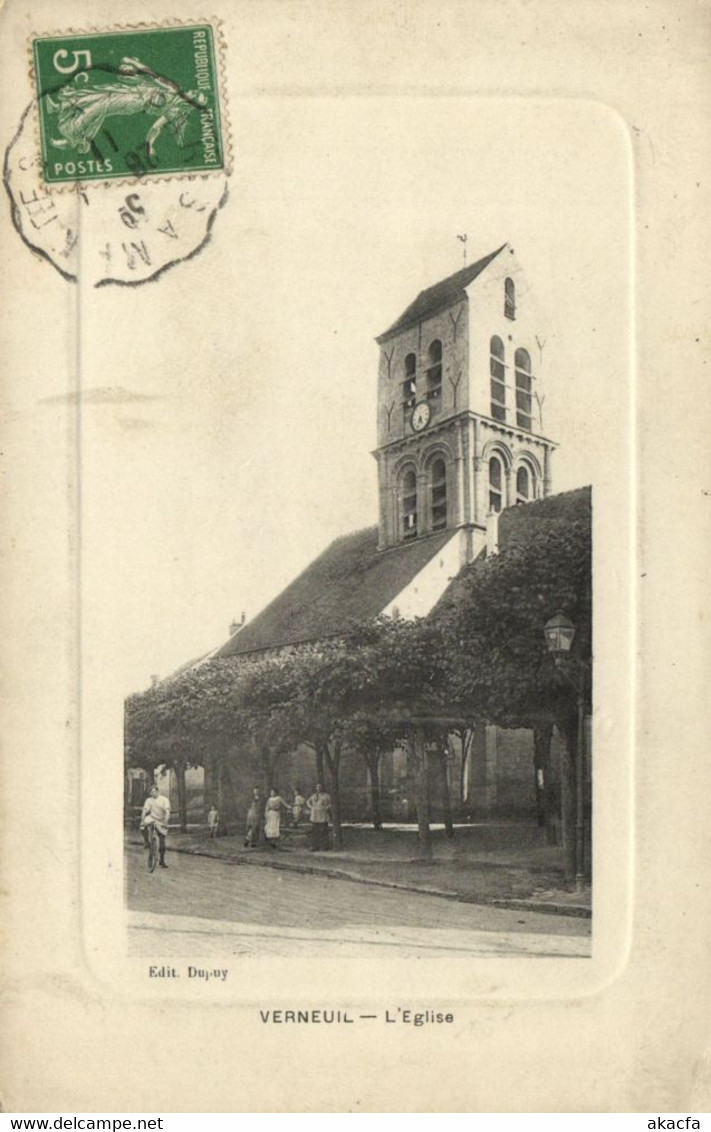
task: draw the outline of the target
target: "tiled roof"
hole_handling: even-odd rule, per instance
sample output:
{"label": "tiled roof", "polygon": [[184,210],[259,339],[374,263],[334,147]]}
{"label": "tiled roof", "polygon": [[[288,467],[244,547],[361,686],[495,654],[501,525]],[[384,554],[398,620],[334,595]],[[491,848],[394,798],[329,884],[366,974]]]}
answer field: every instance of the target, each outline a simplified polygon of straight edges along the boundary
{"label": "tiled roof", "polygon": [[543,521],[569,522],[575,520],[586,519],[591,522],[592,500],[592,492],[590,486],[580,488],[549,496],[538,501],[509,508],[501,512],[499,523],[499,549],[503,550],[525,540],[532,524],[539,525]]}
{"label": "tiled roof", "polygon": [[337,634],[352,620],[365,620],[376,617],[455,534],[450,530],[382,551],[377,550],[378,527],[370,527],[337,539],[259,614],[214,654],[219,657],[238,655],[316,640]]}
{"label": "tiled roof", "polygon": [[476,262],[460,270],[421,292],[394,324],[381,334],[377,339],[380,344],[396,333],[412,326],[462,300],[466,297],[465,288],[497,257],[505,245]]}
{"label": "tiled roof", "polygon": [[[541,533],[546,523],[553,527],[584,519],[590,526],[592,521],[592,488],[588,486],[558,494],[527,504],[522,504],[502,510],[499,518],[498,545],[500,553],[518,546],[525,546],[536,535]],[[469,581],[472,577],[476,578],[487,569],[486,552],[468,565],[454,578],[432,610],[430,616],[436,619],[456,602],[460,593],[466,593]]]}

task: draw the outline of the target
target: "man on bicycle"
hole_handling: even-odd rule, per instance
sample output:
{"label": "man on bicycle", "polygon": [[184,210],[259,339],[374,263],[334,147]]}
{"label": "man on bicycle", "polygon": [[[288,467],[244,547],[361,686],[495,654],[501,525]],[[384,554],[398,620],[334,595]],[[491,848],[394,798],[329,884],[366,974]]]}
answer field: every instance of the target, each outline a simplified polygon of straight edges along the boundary
{"label": "man on bicycle", "polygon": [[167,868],[165,861],[166,838],[170,814],[170,804],[168,799],[159,793],[158,787],[153,785],[144,803],[141,818],[140,828],[142,832],[145,848],[149,849],[148,826],[152,825],[157,833],[159,844],[159,863],[161,868]]}

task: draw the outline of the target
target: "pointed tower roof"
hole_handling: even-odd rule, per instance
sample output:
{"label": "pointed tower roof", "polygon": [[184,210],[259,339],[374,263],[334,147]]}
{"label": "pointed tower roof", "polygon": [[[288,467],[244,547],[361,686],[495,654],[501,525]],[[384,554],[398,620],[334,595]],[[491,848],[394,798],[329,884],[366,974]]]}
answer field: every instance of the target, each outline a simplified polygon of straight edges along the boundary
{"label": "pointed tower roof", "polygon": [[504,244],[493,252],[474,263],[463,268],[421,292],[396,321],[376,339],[379,344],[401,331],[416,325],[425,319],[443,310],[466,297],[465,289],[500,253],[507,246]]}

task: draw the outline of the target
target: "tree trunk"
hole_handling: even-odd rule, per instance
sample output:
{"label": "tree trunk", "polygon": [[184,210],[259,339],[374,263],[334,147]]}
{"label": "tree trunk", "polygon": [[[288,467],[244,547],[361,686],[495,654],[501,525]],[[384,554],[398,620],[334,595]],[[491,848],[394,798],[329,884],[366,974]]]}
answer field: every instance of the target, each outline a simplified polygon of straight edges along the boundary
{"label": "tree trunk", "polygon": [[452,817],[450,793],[447,772],[447,750],[445,744],[438,753],[437,761],[440,780],[442,803],[443,819],[445,827],[445,835],[447,839],[452,839],[455,834]]}
{"label": "tree trunk", "polygon": [[211,755],[205,759],[204,768],[204,783],[203,806],[206,811],[211,803],[215,803],[217,790],[216,783],[216,769],[214,756]]}
{"label": "tree trunk", "polygon": [[339,744],[333,744],[331,750],[327,749],[323,752],[329,772],[331,791],[331,813],[333,828],[333,836],[334,846],[337,850],[343,847],[343,836],[341,824],[339,781],[339,776],[341,748]]}
{"label": "tree trunk", "polygon": [[416,775],[416,797],[419,843],[421,859],[426,862],[431,862],[433,857],[429,819],[429,792],[428,755],[426,747],[424,729],[420,726],[413,726],[412,731],[411,751],[413,749]]}
{"label": "tree trunk", "polygon": [[325,787],[325,778],[324,751],[318,746],[315,747],[316,763],[316,771],[317,783],[318,783]]}
{"label": "tree trunk", "polygon": [[382,814],[380,788],[380,751],[371,752],[366,755],[366,761],[370,777],[370,785],[372,816],[372,820],[374,829],[378,830],[382,828]]}
{"label": "tree trunk", "polygon": [[232,757],[228,763],[227,785],[229,792],[229,810],[232,821],[237,824],[241,814],[243,819],[246,814],[246,800],[241,797],[239,791],[240,774],[238,768],[239,750],[233,750]]}
{"label": "tree trunk", "polygon": [[550,779],[550,747],[552,732],[552,725],[548,724],[534,728],[534,766],[536,801],[537,823],[540,828],[545,828],[546,834],[546,843],[550,845],[556,845],[555,811],[553,794]]}
{"label": "tree trunk", "polygon": [[262,770],[265,798],[268,798],[271,790],[275,785],[277,768],[280,757],[280,752],[275,752],[271,749],[267,747],[261,747],[259,751],[260,762]]}
{"label": "tree trunk", "polygon": [[464,796],[468,794],[467,787],[467,778],[469,771],[470,754],[473,736],[473,729],[467,728],[458,732],[461,743],[461,760],[458,804],[463,810],[465,802],[470,799]]}
{"label": "tree trunk", "polygon": [[268,749],[262,748],[260,751],[264,790],[265,794],[265,798],[268,798],[273,784],[273,769]]}
{"label": "tree trunk", "polygon": [[561,824],[565,874],[566,880],[572,881],[575,876],[576,867],[575,856],[575,785],[574,768],[575,746],[575,720],[566,720],[560,727],[561,735],[564,741],[564,748],[561,758],[560,776],[561,794]]}
{"label": "tree trunk", "polygon": [[220,815],[220,830],[223,835],[227,836],[236,823],[239,808],[236,796],[229,756],[225,755],[218,761],[217,773],[218,808]]}
{"label": "tree trunk", "polygon": [[560,798],[554,784],[551,780],[551,767],[550,746],[552,735],[552,728],[548,743],[547,766],[548,777],[544,790],[545,818],[546,843],[552,845],[558,844],[560,840],[559,813],[559,806]]}
{"label": "tree trunk", "polygon": [[217,797],[217,806],[220,816],[219,834],[227,835],[229,830],[229,822],[228,803],[226,794],[224,764],[221,757],[216,763],[214,769],[214,780]]}
{"label": "tree trunk", "polygon": [[184,833],[187,832],[187,795],[185,774],[186,770],[186,764],[182,761],[173,763],[173,767],[176,777],[176,781],[178,796],[178,802],[180,831]]}

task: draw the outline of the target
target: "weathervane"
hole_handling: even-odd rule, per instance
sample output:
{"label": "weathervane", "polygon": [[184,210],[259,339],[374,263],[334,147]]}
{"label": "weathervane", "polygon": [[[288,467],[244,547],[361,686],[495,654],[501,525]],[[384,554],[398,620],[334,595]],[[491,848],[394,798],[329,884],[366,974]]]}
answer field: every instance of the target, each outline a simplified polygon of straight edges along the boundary
{"label": "weathervane", "polygon": [[468,236],[467,234],[458,235],[458,233],[457,238],[463,245],[463,258],[464,264],[466,267],[467,259],[467,251],[466,247]]}

